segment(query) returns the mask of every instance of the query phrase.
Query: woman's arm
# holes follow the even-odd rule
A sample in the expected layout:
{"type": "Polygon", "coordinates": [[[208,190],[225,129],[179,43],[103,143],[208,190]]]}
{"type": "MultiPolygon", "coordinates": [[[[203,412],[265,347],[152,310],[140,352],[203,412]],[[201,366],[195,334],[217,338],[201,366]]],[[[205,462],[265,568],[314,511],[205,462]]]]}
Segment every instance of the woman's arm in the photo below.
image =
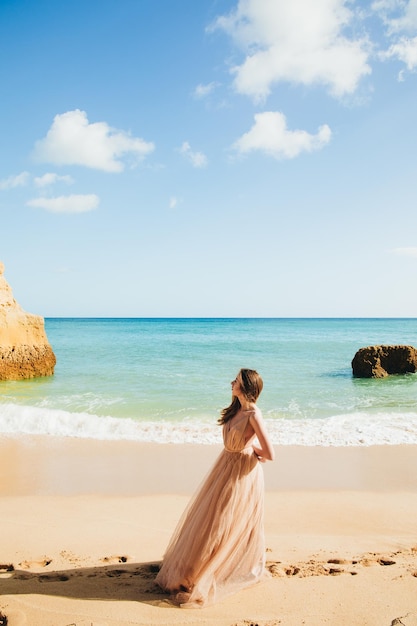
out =
{"type": "Polygon", "coordinates": [[[257,410],[250,416],[250,423],[254,431],[260,445],[260,447],[253,446],[254,451],[257,456],[259,461],[264,462],[267,460],[273,461],[275,457],[274,449],[269,439],[261,411],[257,410]]]}

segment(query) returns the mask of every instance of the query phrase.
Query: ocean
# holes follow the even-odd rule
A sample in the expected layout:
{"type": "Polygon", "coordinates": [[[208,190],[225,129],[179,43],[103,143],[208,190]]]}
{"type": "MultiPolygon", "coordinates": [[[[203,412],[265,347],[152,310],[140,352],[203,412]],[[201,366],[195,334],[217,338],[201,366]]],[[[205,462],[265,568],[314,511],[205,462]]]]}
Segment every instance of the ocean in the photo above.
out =
{"type": "Polygon", "coordinates": [[[46,318],[45,323],[46,333],[57,358],[55,376],[14,382],[0,382],[0,436],[17,437],[28,434],[105,439],[124,439],[144,442],[209,444],[221,442],[221,429],[216,423],[221,409],[231,401],[230,383],[241,367],[256,369],[264,379],[264,389],[258,401],[273,443],[281,445],[340,446],[417,443],[417,374],[390,377],[383,379],[357,379],[352,376],[351,361],[358,348],[379,344],[404,344],[417,346],[417,319],[409,319],[86,319],[46,318]]]}

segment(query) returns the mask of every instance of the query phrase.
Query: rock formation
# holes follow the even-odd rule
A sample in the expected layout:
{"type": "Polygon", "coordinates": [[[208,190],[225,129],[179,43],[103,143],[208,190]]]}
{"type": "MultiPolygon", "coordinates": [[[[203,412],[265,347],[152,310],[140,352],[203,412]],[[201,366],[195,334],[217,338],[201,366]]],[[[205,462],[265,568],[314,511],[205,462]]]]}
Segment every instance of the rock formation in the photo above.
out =
{"type": "Polygon", "coordinates": [[[402,345],[380,345],[362,348],[357,351],[352,361],[353,374],[355,377],[370,378],[382,378],[392,374],[400,374],[413,373],[417,372],[417,349],[412,346],[402,345]]]}
{"type": "Polygon", "coordinates": [[[0,380],[15,380],[53,375],[56,362],[56,358],[46,336],[44,325],[44,319],[40,316],[30,314],[25,312],[15,300],[10,287],[3,275],[5,266],[0,261],[0,380]]]}

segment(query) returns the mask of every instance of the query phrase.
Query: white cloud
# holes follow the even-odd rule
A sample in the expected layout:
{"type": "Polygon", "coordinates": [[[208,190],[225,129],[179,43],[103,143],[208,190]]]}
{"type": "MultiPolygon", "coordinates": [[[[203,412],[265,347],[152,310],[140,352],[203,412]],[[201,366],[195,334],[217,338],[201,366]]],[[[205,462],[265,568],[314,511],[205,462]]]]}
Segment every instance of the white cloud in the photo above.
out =
{"type": "Polygon", "coordinates": [[[30,175],[29,173],[25,171],[17,175],[12,175],[5,179],[0,180],[0,190],[6,190],[18,187],[27,185],[30,175]]]}
{"type": "Polygon", "coordinates": [[[403,0],[375,0],[371,5],[372,10],[378,12],[385,12],[394,10],[399,7],[403,0]]]}
{"type": "Polygon", "coordinates": [[[51,198],[42,197],[28,201],[26,205],[37,208],[40,208],[53,213],[81,213],[90,211],[96,209],[99,204],[99,197],[94,194],[89,194],[81,195],[73,194],[73,195],[53,197],[51,198]]]}
{"type": "Polygon", "coordinates": [[[206,167],[208,162],[206,156],[201,152],[193,152],[189,143],[185,141],[182,145],[179,151],[182,155],[186,157],[193,166],[197,168],[202,168],[206,167]]]}
{"type": "Polygon", "coordinates": [[[320,126],[316,135],[313,135],[303,130],[299,130],[291,131],[287,129],[286,116],[280,112],[265,112],[254,115],[255,122],[251,129],[236,141],[233,146],[239,153],[247,153],[258,150],[278,159],[290,159],[295,157],[304,152],[309,152],[323,148],[331,140],[331,131],[328,125],[320,126]]]}
{"type": "Polygon", "coordinates": [[[389,33],[413,31],[417,30],[417,0],[387,0],[384,2],[374,2],[372,5],[373,10],[380,14],[386,25],[389,33]]]}
{"type": "Polygon", "coordinates": [[[172,209],[176,208],[176,207],[178,204],[178,198],[173,196],[169,199],[169,208],[172,209]]]}
{"type": "MultiPolygon", "coordinates": [[[[380,55],[381,59],[396,58],[404,63],[408,70],[412,71],[417,68],[417,36],[411,39],[409,38],[403,37],[396,43],[391,45],[388,50],[380,55]]],[[[400,72],[400,77],[403,75],[400,72]]]]}
{"type": "Polygon", "coordinates": [[[129,133],[111,128],[106,122],[89,123],[86,112],[77,109],[55,116],[53,123],[45,138],[36,143],[34,153],[37,160],[58,165],[80,165],[109,172],[121,172],[124,168],[124,164],[121,159],[126,155],[132,155],[139,160],[154,150],[154,144],[139,138],[132,137],[129,133]]]}
{"type": "Polygon", "coordinates": [[[194,96],[199,99],[202,98],[206,97],[216,89],[219,85],[219,83],[215,82],[211,82],[207,84],[200,84],[195,88],[194,92],[194,96]]]}
{"type": "Polygon", "coordinates": [[[396,254],[402,256],[417,258],[417,247],[399,247],[401,248],[396,248],[391,251],[395,253],[396,254]]]}
{"type": "Polygon", "coordinates": [[[389,22],[393,20],[388,16],[399,12],[403,12],[406,4],[405,0],[375,0],[371,4],[371,11],[375,13],[388,25],[389,22]]]}
{"type": "MultiPolygon", "coordinates": [[[[382,60],[396,59],[404,63],[408,71],[414,71],[417,67],[417,0],[378,0],[372,4],[372,8],[382,19],[386,27],[386,33],[391,43],[387,49],[379,53],[379,58],[382,60]]],[[[400,81],[404,81],[404,74],[405,70],[401,70],[398,77],[400,81]]]]}
{"type": "Polygon", "coordinates": [[[267,97],[274,83],[282,81],[307,85],[326,85],[334,97],[351,94],[356,90],[361,79],[372,72],[367,62],[369,53],[366,39],[346,37],[343,30],[353,22],[354,13],[348,9],[349,0],[239,0],[236,10],[227,16],[220,17],[213,27],[224,29],[245,50],[247,55],[243,63],[232,68],[235,89],[240,93],[250,96],[259,101],[267,97]]]}
{"type": "Polygon", "coordinates": [[[406,30],[410,29],[413,30],[417,29],[417,0],[410,0],[406,5],[401,27],[406,30]]]}
{"type": "Polygon", "coordinates": [[[59,175],[55,173],[46,173],[39,177],[34,177],[34,184],[38,187],[45,187],[54,184],[58,182],[63,182],[67,184],[73,184],[74,180],[71,176],[67,175],[59,175]]]}

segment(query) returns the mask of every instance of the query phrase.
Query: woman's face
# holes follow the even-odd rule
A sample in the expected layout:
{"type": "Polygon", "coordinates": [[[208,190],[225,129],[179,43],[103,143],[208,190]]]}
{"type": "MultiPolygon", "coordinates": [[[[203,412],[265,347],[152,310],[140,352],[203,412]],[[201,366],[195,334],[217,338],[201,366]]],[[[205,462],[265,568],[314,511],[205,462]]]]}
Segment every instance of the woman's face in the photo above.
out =
{"type": "Polygon", "coordinates": [[[232,391],[232,395],[234,396],[238,396],[242,394],[242,390],[240,378],[240,377],[239,373],[236,378],[231,382],[232,391]]]}

